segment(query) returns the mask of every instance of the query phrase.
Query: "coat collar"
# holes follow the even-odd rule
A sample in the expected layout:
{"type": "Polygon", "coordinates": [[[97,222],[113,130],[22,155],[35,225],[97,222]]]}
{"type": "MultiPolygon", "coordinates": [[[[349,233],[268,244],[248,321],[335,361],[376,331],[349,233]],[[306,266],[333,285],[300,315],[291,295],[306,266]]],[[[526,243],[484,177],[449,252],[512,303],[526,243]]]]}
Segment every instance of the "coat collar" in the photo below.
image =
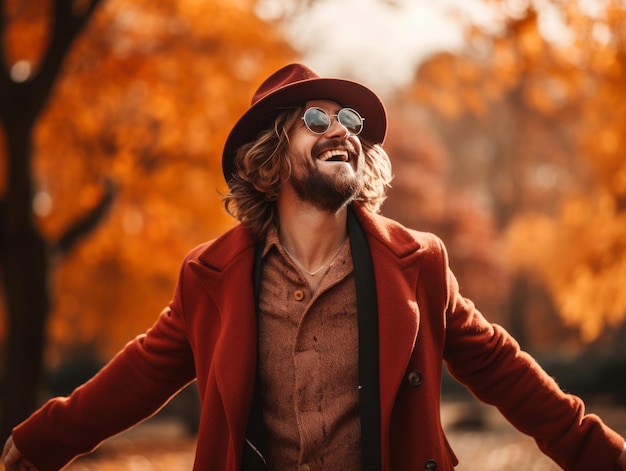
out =
{"type": "MultiPolygon", "coordinates": [[[[241,256],[249,256],[248,250],[254,250],[255,241],[251,233],[245,228],[242,225],[238,224],[218,238],[201,247],[197,256],[197,260],[206,270],[207,275],[212,272],[219,274],[225,271],[230,264],[237,262],[241,256]]],[[[205,271],[200,268],[199,272],[205,271]]]]}
{"type": "MultiPolygon", "coordinates": [[[[368,236],[369,241],[383,249],[385,256],[391,255],[398,263],[398,267],[403,270],[410,269],[423,254],[423,246],[419,232],[410,230],[395,221],[368,211],[359,203],[354,204],[355,214],[368,236]]],[[[197,261],[208,270],[205,275],[212,273],[218,275],[224,271],[229,264],[237,262],[240,256],[249,256],[248,250],[254,250],[255,240],[249,231],[239,224],[231,229],[215,240],[198,248],[197,261]]],[[[201,267],[196,272],[204,272],[201,267]]]]}

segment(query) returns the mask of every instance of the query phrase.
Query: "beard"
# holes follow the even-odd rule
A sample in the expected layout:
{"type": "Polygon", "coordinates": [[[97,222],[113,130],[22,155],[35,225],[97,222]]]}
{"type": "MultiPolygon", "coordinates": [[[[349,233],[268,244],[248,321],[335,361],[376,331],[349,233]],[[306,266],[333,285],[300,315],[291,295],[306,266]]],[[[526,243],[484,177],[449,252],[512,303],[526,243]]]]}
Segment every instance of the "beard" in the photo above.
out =
{"type": "Polygon", "coordinates": [[[317,166],[311,164],[304,175],[297,176],[293,174],[290,181],[298,198],[303,201],[311,204],[318,209],[335,213],[354,200],[361,190],[361,182],[358,172],[355,173],[346,171],[331,173],[322,172],[317,166]]]}

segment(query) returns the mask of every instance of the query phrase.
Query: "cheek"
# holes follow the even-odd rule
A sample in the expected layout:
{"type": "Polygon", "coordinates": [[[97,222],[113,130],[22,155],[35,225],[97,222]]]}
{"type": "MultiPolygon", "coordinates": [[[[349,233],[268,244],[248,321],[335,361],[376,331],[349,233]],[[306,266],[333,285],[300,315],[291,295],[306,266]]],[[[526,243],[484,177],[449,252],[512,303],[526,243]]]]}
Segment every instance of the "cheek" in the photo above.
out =
{"type": "Polygon", "coordinates": [[[289,154],[293,165],[302,165],[302,163],[310,160],[310,151],[311,147],[306,141],[306,140],[301,138],[297,140],[292,141],[289,150],[289,154]]]}
{"type": "Polygon", "coordinates": [[[292,173],[299,175],[305,174],[310,172],[314,167],[314,164],[311,159],[309,154],[303,151],[299,151],[294,149],[289,155],[291,165],[292,173]]]}
{"type": "Polygon", "coordinates": [[[303,123],[302,123],[290,132],[289,139],[289,145],[292,149],[301,150],[307,147],[311,147],[316,142],[319,137],[308,130],[303,123]]]}

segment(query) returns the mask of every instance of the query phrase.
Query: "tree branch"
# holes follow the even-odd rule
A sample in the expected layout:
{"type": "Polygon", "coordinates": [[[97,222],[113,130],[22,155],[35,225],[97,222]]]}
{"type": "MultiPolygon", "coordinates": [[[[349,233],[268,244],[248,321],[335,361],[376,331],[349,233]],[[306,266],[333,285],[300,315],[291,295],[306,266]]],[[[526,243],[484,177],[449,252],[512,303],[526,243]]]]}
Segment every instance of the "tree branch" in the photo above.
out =
{"type": "MultiPolygon", "coordinates": [[[[8,99],[10,95],[10,89],[11,81],[9,71],[9,65],[8,65],[4,47],[0,47],[0,120],[2,123],[6,120],[8,113],[6,112],[8,99]]],[[[5,35],[6,23],[7,19],[5,13],[5,0],[0,0],[0,41],[5,35]]],[[[2,46],[1,41],[0,46],[2,46]]]]}
{"type": "Polygon", "coordinates": [[[54,18],[51,35],[51,40],[46,54],[45,54],[38,72],[32,80],[21,85],[32,85],[32,90],[37,93],[36,100],[41,109],[50,95],[65,60],[71,47],[79,34],[85,27],[101,0],[92,0],[83,13],[75,14],[72,10],[72,0],[54,0],[54,18]]]}
{"type": "Polygon", "coordinates": [[[105,179],[104,184],[104,192],[98,204],[89,212],[76,220],[56,242],[51,246],[52,250],[55,255],[65,255],[75,247],[80,240],[87,236],[95,229],[108,213],[118,189],[111,179],[105,179]]]}
{"type": "MultiPolygon", "coordinates": [[[[49,47],[43,58],[38,72],[28,81],[16,83],[11,80],[8,70],[9,65],[4,63],[4,70],[0,71],[0,118],[4,121],[15,118],[12,110],[19,109],[24,124],[31,127],[50,96],[68,52],[78,35],[83,29],[99,4],[102,0],[92,0],[82,13],[76,15],[72,9],[73,4],[72,0],[54,0],[54,17],[49,47]]],[[[0,9],[0,33],[3,29],[5,19],[0,9]]],[[[0,7],[4,8],[4,0],[0,0],[0,7]]],[[[0,55],[0,59],[6,60],[5,55],[0,55]]]]}

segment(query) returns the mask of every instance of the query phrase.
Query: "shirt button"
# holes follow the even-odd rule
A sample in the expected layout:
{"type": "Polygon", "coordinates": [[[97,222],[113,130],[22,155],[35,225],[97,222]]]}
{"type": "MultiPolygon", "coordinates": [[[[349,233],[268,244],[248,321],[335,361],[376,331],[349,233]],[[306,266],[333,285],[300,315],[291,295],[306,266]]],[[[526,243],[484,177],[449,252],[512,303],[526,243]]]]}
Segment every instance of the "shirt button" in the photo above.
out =
{"type": "Polygon", "coordinates": [[[302,466],[301,464],[300,471],[310,471],[311,468],[309,464],[303,464],[302,466]]]}
{"type": "Polygon", "coordinates": [[[437,464],[436,460],[432,459],[430,459],[426,461],[424,466],[424,470],[430,471],[432,470],[433,471],[437,469],[437,464]]]}
{"type": "Polygon", "coordinates": [[[296,301],[300,301],[304,299],[304,295],[303,291],[298,289],[294,293],[294,298],[296,301]]]}

